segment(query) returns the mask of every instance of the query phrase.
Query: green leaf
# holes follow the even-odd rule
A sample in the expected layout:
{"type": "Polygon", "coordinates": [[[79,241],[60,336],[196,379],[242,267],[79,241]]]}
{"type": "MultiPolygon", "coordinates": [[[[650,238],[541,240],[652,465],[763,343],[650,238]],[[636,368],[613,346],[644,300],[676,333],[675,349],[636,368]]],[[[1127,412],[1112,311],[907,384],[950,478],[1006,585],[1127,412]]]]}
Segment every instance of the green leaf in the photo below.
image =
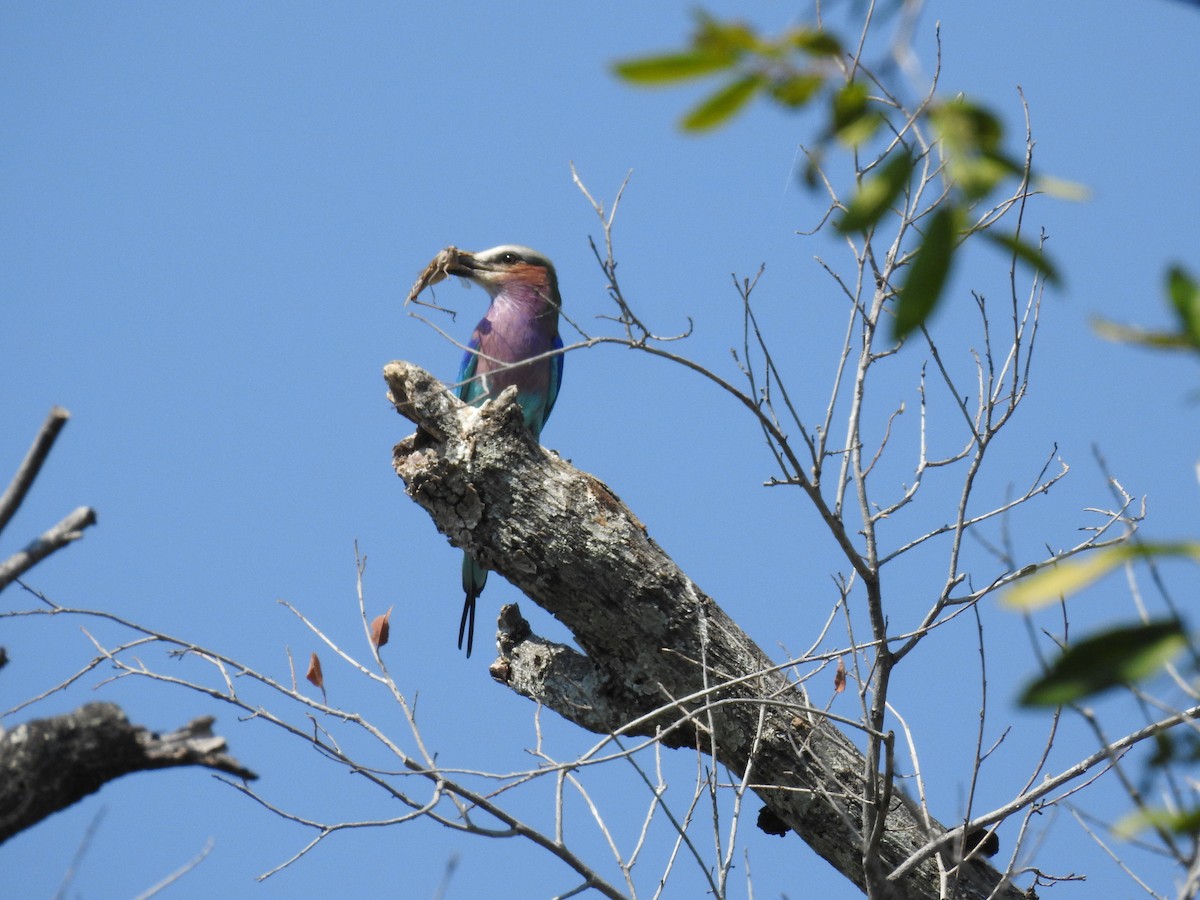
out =
{"type": "Polygon", "coordinates": [[[1200,542],[1175,542],[1146,544],[1123,544],[1093,552],[1078,560],[1068,560],[1045,568],[1021,580],[1007,592],[1003,601],[1006,606],[1027,611],[1056,602],[1087,587],[1116,568],[1133,559],[1178,557],[1189,558],[1200,563],[1200,542]]]}
{"type": "Polygon", "coordinates": [[[1039,246],[1022,240],[1016,234],[998,234],[990,230],[982,232],[984,237],[1010,253],[1018,260],[1031,267],[1050,284],[1057,286],[1062,284],[1058,269],[1039,246]]]}
{"type": "Polygon", "coordinates": [[[998,154],[999,146],[1003,137],[1003,125],[999,118],[985,108],[965,98],[938,104],[930,113],[930,117],[942,140],[950,149],[964,153],[987,153],[998,154]]]}
{"type": "Polygon", "coordinates": [[[959,188],[971,199],[980,199],[988,195],[1006,177],[1024,174],[1021,166],[1002,154],[992,153],[965,154],[961,152],[955,151],[949,154],[948,166],[952,178],[959,188]]]}
{"type": "Polygon", "coordinates": [[[693,46],[698,49],[738,56],[748,52],[760,52],[767,49],[754,30],[746,23],[736,20],[722,21],[702,12],[698,16],[698,26],[693,39],[693,46]]]}
{"type": "Polygon", "coordinates": [[[1154,734],[1152,738],[1155,748],[1151,758],[1146,762],[1149,767],[1160,769],[1173,764],[1177,761],[1178,757],[1174,741],[1169,731],[1164,730],[1154,734]]]}
{"type": "Polygon", "coordinates": [[[1179,620],[1169,619],[1110,629],[1090,636],[1067,648],[1044,675],[1027,685],[1020,698],[1021,704],[1027,706],[1058,706],[1077,701],[1119,685],[1137,682],[1157,673],[1167,662],[1187,646],[1188,638],[1179,620]]]}
{"type": "Polygon", "coordinates": [[[1195,835],[1200,832],[1200,807],[1182,810],[1152,809],[1146,808],[1130,814],[1118,821],[1113,830],[1115,835],[1126,840],[1132,839],[1140,832],[1151,827],[1161,828],[1177,834],[1195,835]]]}
{"type": "Polygon", "coordinates": [[[1153,735],[1155,751],[1147,761],[1149,767],[1163,769],[1178,765],[1193,764],[1200,759],[1200,735],[1189,729],[1187,730],[1160,730],[1153,735]]]}
{"type": "Polygon", "coordinates": [[[833,95],[831,133],[847,145],[854,146],[870,138],[881,122],[881,117],[878,111],[870,107],[866,84],[860,82],[849,82],[833,95]]]}
{"type": "Polygon", "coordinates": [[[818,92],[824,82],[824,78],[821,74],[813,72],[799,72],[777,79],[772,85],[770,90],[773,97],[786,107],[797,108],[803,106],[818,92]]]}
{"type": "Polygon", "coordinates": [[[613,71],[620,77],[632,83],[646,85],[662,85],[702,77],[731,67],[736,60],[731,54],[715,52],[708,50],[693,50],[685,52],[671,53],[628,60],[614,64],[613,71]]]}
{"type": "Polygon", "coordinates": [[[950,271],[963,213],[960,207],[947,203],[935,212],[925,232],[923,242],[917,251],[904,284],[898,292],[893,329],[893,339],[899,341],[924,323],[935,308],[950,271]]]}
{"type": "Polygon", "coordinates": [[[858,117],[867,109],[868,99],[867,87],[861,82],[849,82],[837,91],[833,98],[834,130],[838,130],[858,117]]]}
{"type": "Polygon", "coordinates": [[[840,42],[833,34],[819,29],[799,28],[790,33],[787,37],[787,42],[796,49],[800,50],[814,56],[821,56],[836,57],[842,55],[842,46],[840,42]]]}
{"type": "Polygon", "coordinates": [[[806,187],[811,190],[816,188],[820,180],[821,174],[821,166],[824,159],[824,154],[822,146],[818,146],[805,155],[805,163],[800,174],[802,180],[806,187]]]}
{"type": "Polygon", "coordinates": [[[1154,332],[1134,326],[1129,326],[1099,317],[1093,317],[1092,327],[1100,337],[1117,342],[1136,344],[1155,349],[1180,350],[1194,351],[1196,347],[1180,333],[1154,332]]]}
{"type": "Polygon", "coordinates": [[[1025,171],[1021,164],[1002,153],[1000,149],[1004,134],[1002,121],[987,109],[968,100],[959,99],[934,106],[929,114],[945,153],[948,177],[969,199],[976,200],[987,196],[1008,175],[1022,175],[1025,171]]]}
{"type": "Polygon", "coordinates": [[[869,109],[860,116],[847,123],[837,131],[837,137],[845,145],[849,147],[855,147],[869,140],[875,133],[884,120],[878,110],[869,109]]]}
{"type": "Polygon", "coordinates": [[[1033,185],[1035,189],[1049,196],[1064,200],[1075,202],[1082,202],[1090,199],[1092,195],[1091,190],[1084,184],[1050,176],[1039,176],[1033,179],[1033,185]]]}
{"type": "Polygon", "coordinates": [[[897,197],[908,183],[913,167],[912,156],[905,150],[898,150],[878,173],[863,183],[848,205],[846,213],[836,225],[838,231],[843,234],[858,231],[865,231],[875,224],[891,207],[897,197]]]}
{"type": "Polygon", "coordinates": [[[1029,610],[1041,607],[1060,600],[1087,587],[1131,559],[1133,545],[1122,545],[1095,552],[1078,561],[1071,560],[1057,563],[1019,581],[1004,597],[1004,604],[1015,609],[1029,610]]]}
{"type": "Polygon", "coordinates": [[[1183,336],[1195,346],[1200,348],[1200,286],[1182,267],[1175,265],[1169,269],[1167,291],[1181,324],[1183,336]]]}
{"type": "Polygon", "coordinates": [[[707,98],[689,112],[680,124],[684,130],[693,132],[707,130],[717,127],[727,121],[743,107],[765,83],[765,76],[755,73],[732,81],[707,98]]]}

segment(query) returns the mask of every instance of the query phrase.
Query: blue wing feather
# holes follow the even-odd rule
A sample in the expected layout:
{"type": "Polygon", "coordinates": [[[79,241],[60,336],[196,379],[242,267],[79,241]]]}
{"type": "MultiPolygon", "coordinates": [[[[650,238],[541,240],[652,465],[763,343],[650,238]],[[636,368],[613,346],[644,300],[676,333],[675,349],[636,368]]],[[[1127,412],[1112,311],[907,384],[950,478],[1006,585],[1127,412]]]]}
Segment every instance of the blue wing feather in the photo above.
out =
{"type": "Polygon", "coordinates": [[[457,395],[459,399],[465,403],[471,403],[483,393],[483,387],[480,380],[475,379],[478,360],[479,340],[477,335],[470,340],[459,369],[457,395]]]}
{"type": "MultiPolygon", "coordinates": [[[[558,397],[562,379],[565,354],[558,352],[551,360],[551,370],[549,382],[549,388],[542,419],[543,426],[548,419],[558,397]]],[[[553,345],[555,351],[562,351],[564,345],[561,337],[556,335],[553,345]]]]}

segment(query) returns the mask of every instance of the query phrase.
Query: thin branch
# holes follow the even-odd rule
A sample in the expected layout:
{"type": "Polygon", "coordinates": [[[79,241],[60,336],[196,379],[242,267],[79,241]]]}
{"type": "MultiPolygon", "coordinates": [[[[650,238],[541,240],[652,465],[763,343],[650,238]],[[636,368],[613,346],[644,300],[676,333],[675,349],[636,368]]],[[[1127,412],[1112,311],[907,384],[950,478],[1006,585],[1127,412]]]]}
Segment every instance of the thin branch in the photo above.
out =
{"type": "Polygon", "coordinates": [[[188,861],[182,866],[148,889],[137,896],[134,900],[148,900],[180,880],[199,865],[208,857],[215,845],[215,841],[210,837],[198,854],[188,861]]]}
{"type": "MultiPolygon", "coordinates": [[[[1002,821],[1015,813],[1035,804],[1053,792],[1085,775],[1097,766],[1109,764],[1114,755],[1181,723],[1193,721],[1200,717],[1200,704],[1172,715],[1132,732],[1067,768],[1055,776],[1050,777],[1001,806],[972,820],[967,826],[968,830],[986,827],[1002,821]]],[[[888,876],[893,880],[903,877],[912,867],[948,845],[956,838],[956,830],[929,841],[888,876]]]]}
{"type": "Polygon", "coordinates": [[[69,411],[59,406],[54,406],[50,411],[27,454],[0,500],[0,533],[4,530],[21,505],[47,458],[60,432],[70,417],[69,411]]]}
{"type": "Polygon", "coordinates": [[[89,507],[79,507],[20,551],[12,555],[0,565],[0,591],[49,555],[83,536],[83,529],[95,524],[97,520],[95,511],[89,507]]]}

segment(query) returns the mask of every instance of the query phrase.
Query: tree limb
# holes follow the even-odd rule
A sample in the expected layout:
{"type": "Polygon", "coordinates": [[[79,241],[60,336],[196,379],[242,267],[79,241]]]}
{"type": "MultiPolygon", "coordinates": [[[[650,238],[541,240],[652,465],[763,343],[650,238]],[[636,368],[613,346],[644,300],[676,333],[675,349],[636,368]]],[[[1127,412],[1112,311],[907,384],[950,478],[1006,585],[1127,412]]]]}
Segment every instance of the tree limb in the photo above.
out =
{"type": "Polygon", "coordinates": [[[24,548],[0,563],[0,591],[50,554],[83,536],[83,529],[96,523],[97,519],[95,509],[88,507],[79,507],[24,548]]]}
{"type": "Polygon", "coordinates": [[[0,843],[96,791],[108,781],[133,772],[180,766],[199,765],[249,780],[258,777],[225,752],[226,740],[211,734],[212,717],[197,718],[179,730],[161,735],[131,724],[119,707],[110,703],[89,703],[69,714],[28,722],[0,735],[0,843]]]}
{"type": "Polygon", "coordinates": [[[1,533],[19,508],[48,456],[58,435],[70,416],[67,410],[56,405],[51,410],[20,467],[0,499],[0,531],[1,533]]]}
{"type": "MultiPolygon", "coordinates": [[[[531,637],[524,622],[508,611],[501,642],[503,657],[491,667],[494,676],[588,730],[607,734],[637,719],[636,734],[664,733],[666,745],[713,747],[720,762],[734,772],[747,773],[767,808],[862,890],[869,881],[890,898],[938,898],[939,860],[931,857],[892,882],[885,877],[929,840],[948,831],[935,821],[931,833],[916,814],[917,806],[896,792],[876,854],[864,854],[869,838],[861,832],[866,762],[853,742],[810,704],[802,687],[789,681],[737,625],[676,566],[607,486],[540,447],[525,428],[511,389],[481,409],[462,405],[431,373],[399,360],[384,368],[395,409],[418,425],[418,431],[394,447],[394,466],[412,498],[429,513],[438,529],[487,568],[497,571],[571,629],[584,654],[531,637]]],[[[1017,898],[1026,896],[989,865],[972,858],[960,864],[957,898],[1017,898]]]]}
{"type": "MultiPolygon", "coordinates": [[[[63,407],[55,406],[50,412],[17,472],[0,498],[0,533],[7,526],[23,502],[49,454],[61,430],[69,419],[69,413],[63,407]]],[[[0,563],[0,591],[50,554],[82,536],[82,529],[96,523],[96,512],[88,507],[80,507],[17,553],[0,563]]]]}

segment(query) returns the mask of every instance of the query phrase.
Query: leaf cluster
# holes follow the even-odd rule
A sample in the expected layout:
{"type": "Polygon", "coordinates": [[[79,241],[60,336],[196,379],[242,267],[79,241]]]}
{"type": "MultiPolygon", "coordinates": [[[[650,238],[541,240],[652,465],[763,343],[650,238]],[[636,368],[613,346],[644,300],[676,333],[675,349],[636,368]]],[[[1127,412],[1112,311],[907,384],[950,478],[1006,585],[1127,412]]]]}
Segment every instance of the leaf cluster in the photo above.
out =
{"type": "MultiPolygon", "coordinates": [[[[889,98],[872,95],[870,74],[841,38],[818,25],[794,25],[775,35],[765,35],[742,20],[720,20],[701,11],[690,41],[682,48],[627,59],[614,65],[615,74],[629,83],[645,87],[671,86],[700,80],[714,82],[716,86],[684,114],[679,125],[684,132],[700,134],[728,124],[759,96],[788,112],[815,107],[825,121],[803,176],[810,190],[817,187],[819,162],[834,149],[856,153],[888,130],[889,98]]],[[[899,341],[926,322],[942,298],[959,247],[968,235],[978,233],[1052,284],[1059,282],[1058,270],[1040,247],[1023,239],[1018,232],[1001,234],[972,222],[972,211],[1013,179],[1029,180],[1028,166],[1005,151],[1003,122],[982,105],[960,97],[923,104],[917,118],[931,129],[948,190],[926,225],[903,284],[898,286],[892,337],[899,341]]],[[[842,235],[868,234],[892,211],[915,179],[923,152],[906,140],[895,140],[869,176],[859,182],[834,225],[842,235]]]]}

